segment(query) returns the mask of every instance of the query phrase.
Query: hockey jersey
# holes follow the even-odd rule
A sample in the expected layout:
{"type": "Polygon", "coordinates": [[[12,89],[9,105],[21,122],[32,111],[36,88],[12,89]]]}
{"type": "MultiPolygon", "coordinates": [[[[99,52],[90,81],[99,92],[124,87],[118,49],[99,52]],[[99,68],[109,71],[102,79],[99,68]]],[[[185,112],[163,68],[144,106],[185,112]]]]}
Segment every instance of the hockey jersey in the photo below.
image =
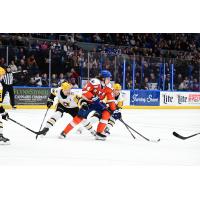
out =
{"type": "Polygon", "coordinates": [[[123,94],[121,91],[120,94],[117,96],[115,96],[115,102],[117,106],[117,108],[122,108],[124,100],[123,94]]]}
{"type": "Polygon", "coordinates": [[[106,85],[102,86],[102,88],[101,92],[100,97],[101,100],[105,100],[106,98],[106,104],[107,104],[109,109],[112,111],[116,110],[116,104],[114,95],[113,90],[111,84],[106,85]]]}
{"type": "Polygon", "coordinates": [[[58,89],[53,89],[52,92],[49,97],[49,100],[53,100],[54,102],[55,97],[58,101],[58,103],[62,104],[64,107],[69,108],[73,108],[78,107],[78,102],[80,98],[77,94],[76,96],[73,92],[70,92],[70,94],[66,96],[67,95],[64,95],[61,88],[56,88],[58,89]]]}
{"type": "Polygon", "coordinates": [[[101,87],[100,80],[99,80],[95,78],[94,78],[90,80],[85,86],[82,90],[82,98],[87,101],[90,102],[91,102],[93,97],[98,96],[101,94],[101,87]]]}

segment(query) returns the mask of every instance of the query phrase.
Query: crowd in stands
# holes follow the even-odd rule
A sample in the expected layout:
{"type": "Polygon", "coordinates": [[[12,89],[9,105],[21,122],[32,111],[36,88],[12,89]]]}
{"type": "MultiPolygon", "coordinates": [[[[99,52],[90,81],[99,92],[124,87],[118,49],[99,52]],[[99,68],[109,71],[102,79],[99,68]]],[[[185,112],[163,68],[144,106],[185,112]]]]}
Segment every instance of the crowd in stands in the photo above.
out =
{"type": "Polygon", "coordinates": [[[111,70],[114,81],[122,83],[123,77],[123,60],[125,54],[126,64],[126,89],[131,89],[133,85],[132,68],[132,60],[135,59],[136,66],[134,84],[135,88],[140,89],[159,89],[170,90],[170,72],[171,62],[175,63],[174,72],[174,90],[190,90],[199,91],[200,57],[200,34],[137,34],[133,33],[125,34],[111,34],[107,33],[99,34],[58,34],[35,33],[33,34],[0,34],[0,66],[6,66],[6,48],[8,45],[9,51],[9,58],[8,63],[15,74],[14,79],[15,85],[24,86],[48,86],[50,81],[51,86],[55,87],[59,86],[62,81],[66,80],[72,83],[75,88],[82,86],[80,80],[88,77],[88,66],[89,68],[89,76],[93,77],[99,74],[101,68],[111,70]],[[90,50],[89,61],[88,63],[88,50],[79,45],[80,42],[97,44],[90,50]],[[160,66],[162,62],[166,63],[165,68],[165,78],[160,71],[160,66]],[[49,81],[49,62],[51,65],[51,76],[49,81]],[[51,59],[49,59],[49,51],[51,48],[51,59]]]}

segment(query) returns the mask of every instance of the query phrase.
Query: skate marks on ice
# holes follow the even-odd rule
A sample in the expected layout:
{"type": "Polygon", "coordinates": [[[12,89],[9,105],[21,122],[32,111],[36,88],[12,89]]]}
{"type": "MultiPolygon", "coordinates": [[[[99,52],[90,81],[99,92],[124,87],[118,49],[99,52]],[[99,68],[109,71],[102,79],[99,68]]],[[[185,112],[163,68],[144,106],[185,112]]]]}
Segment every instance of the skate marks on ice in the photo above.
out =
{"type": "MultiPolygon", "coordinates": [[[[26,130],[10,122],[4,122],[4,133],[11,141],[11,145],[7,146],[0,146],[0,165],[200,165],[200,156],[199,137],[195,137],[185,141],[176,138],[171,134],[174,130],[181,131],[183,134],[189,131],[198,132],[199,129],[198,120],[200,116],[200,112],[195,110],[123,110],[122,112],[124,121],[147,137],[152,138],[161,138],[160,143],[149,143],[136,135],[137,139],[134,140],[121,122],[117,122],[115,127],[112,129],[111,134],[106,141],[98,141],[94,140],[93,136],[85,131],[81,134],[73,132],[68,135],[66,139],[61,140],[57,138],[65,125],[72,119],[66,116],[58,121],[54,128],[50,131],[46,137],[35,140],[35,135],[30,133],[26,130]]],[[[43,115],[44,110],[16,110],[10,112],[10,116],[25,125],[36,130],[39,129],[43,115]]],[[[46,119],[51,116],[53,111],[50,110],[46,119]]]]}

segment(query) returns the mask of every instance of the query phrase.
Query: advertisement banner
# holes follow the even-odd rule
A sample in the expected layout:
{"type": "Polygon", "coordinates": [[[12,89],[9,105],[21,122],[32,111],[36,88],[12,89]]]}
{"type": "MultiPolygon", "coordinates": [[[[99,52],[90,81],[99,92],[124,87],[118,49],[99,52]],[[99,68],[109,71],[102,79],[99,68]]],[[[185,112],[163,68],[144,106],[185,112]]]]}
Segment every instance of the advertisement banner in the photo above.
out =
{"type": "Polygon", "coordinates": [[[130,104],[130,91],[128,90],[122,90],[122,96],[124,101],[123,104],[125,106],[129,106],[130,104]]]}
{"type": "Polygon", "coordinates": [[[130,93],[130,105],[145,106],[159,106],[160,104],[160,91],[156,90],[131,90],[130,93]]]}
{"type": "Polygon", "coordinates": [[[31,88],[26,87],[28,88],[15,87],[14,89],[15,99],[16,105],[46,105],[46,103],[50,93],[50,88],[39,88],[35,87],[33,88],[29,87],[31,88]]]}
{"type": "Polygon", "coordinates": [[[160,105],[163,106],[182,106],[200,106],[200,92],[161,92],[160,95],[160,105]]]}

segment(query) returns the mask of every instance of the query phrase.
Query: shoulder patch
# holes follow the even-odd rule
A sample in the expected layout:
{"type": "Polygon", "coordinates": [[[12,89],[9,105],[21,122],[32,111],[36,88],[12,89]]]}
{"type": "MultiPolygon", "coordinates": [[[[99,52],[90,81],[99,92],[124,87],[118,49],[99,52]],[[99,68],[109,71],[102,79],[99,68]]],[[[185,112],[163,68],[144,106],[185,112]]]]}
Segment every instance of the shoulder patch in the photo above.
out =
{"type": "Polygon", "coordinates": [[[95,78],[94,78],[90,80],[90,83],[93,85],[99,85],[100,84],[100,80],[99,80],[95,78]]]}

